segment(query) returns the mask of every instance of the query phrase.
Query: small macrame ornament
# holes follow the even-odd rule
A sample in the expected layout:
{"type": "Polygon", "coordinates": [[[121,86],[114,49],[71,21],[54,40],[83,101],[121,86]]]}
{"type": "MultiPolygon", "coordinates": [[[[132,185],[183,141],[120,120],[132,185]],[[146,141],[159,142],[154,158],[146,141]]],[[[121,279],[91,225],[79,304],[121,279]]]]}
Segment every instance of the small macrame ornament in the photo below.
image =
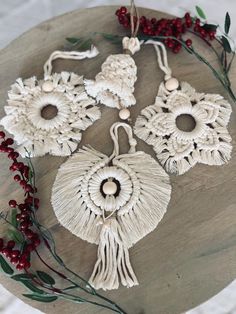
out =
{"type": "Polygon", "coordinates": [[[76,149],[78,144],[81,139],[81,131],[85,130],[95,121],[100,118],[100,112],[94,100],[88,96],[85,90],[83,77],[71,72],[52,73],[52,61],[58,58],[79,60],[87,58],[94,58],[98,53],[97,47],[92,46],[91,49],[83,52],[54,51],[44,66],[44,79],[39,80],[34,76],[27,79],[18,78],[8,93],[8,105],[4,107],[6,116],[1,119],[0,124],[3,125],[8,132],[14,135],[14,138],[19,146],[18,151],[24,158],[29,152],[31,157],[42,156],[48,153],[52,155],[61,156],[68,156],[76,149]],[[44,116],[45,110],[52,116],[44,116]]]}
{"type": "Polygon", "coordinates": [[[68,159],[60,168],[53,186],[51,202],[56,215],[60,223],[74,234],[84,240],[98,245],[97,261],[89,281],[96,289],[118,289],[120,280],[123,286],[130,287],[137,285],[138,281],[131,265],[128,249],[145,236],[156,228],[166,211],[170,198],[171,188],[168,176],[162,167],[149,155],[141,151],[135,151],[136,142],[133,136],[131,127],[124,123],[114,123],[110,131],[114,146],[114,150],[111,156],[109,157],[91,148],[84,147],[68,159]],[[118,130],[120,127],[124,128],[128,136],[130,147],[129,153],[119,154],[118,130]]]}
{"type": "Polygon", "coordinates": [[[149,144],[153,146],[155,152],[158,159],[168,172],[181,175],[187,171],[197,163],[201,163],[209,165],[221,165],[225,163],[230,159],[232,148],[231,141],[231,137],[227,130],[227,125],[229,121],[232,109],[230,105],[221,95],[213,94],[198,93],[191,85],[185,82],[178,83],[178,80],[171,75],[171,70],[168,65],[166,50],[163,44],[155,41],[149,40],[145,44],[153,44],[156,50],[159,65],[165,74],[165,81],[160,84],[156,99],[154,104],[143,109],[135,124],[134,131],[137,136],[149,144]],[[178,118],[188,115],[193,120],[195,125],[191,131],[181,129],[178,124],[178,118]]]}
{"type": "Polygon", "coordinates": [[[85,80],[85,87],[88,94],[97,100],[96,101],[109,107],[119,109],[119,119],[126,120],[130,118],[130,112],[128,108],[136,104],[136,100],[133,94],[134,92],[134,85],[137,79],[137,68],[134,60],[132,57],[136,52],[140,50],[140,42],[136,36],[139,28],[139,22],[135,23],[140,18],[135,19],[134,14],[135,9],[137,15],[137,10],[134,4],[134,1],[131,1],[131,14],[130,18],[131,22],[131,37],[124,37],[122,41],[123,49],[123,54],[109,55],[101,67],[101,71],[96,75],[95,80],[85,80]]]}

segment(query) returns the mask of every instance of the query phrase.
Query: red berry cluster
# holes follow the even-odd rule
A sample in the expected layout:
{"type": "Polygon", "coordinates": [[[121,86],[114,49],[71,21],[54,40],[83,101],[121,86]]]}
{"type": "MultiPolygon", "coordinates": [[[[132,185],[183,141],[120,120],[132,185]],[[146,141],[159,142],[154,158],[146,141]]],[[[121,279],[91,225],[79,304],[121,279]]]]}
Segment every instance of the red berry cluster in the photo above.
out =
{"type": "Polygon", "coordinates": [[[34,197],[32,194],[38,190],[30,184],[29,179],[29,167],[22,162],[18,162],[19,154],[11,146],[15,141],[11,138],[7,138],[4,132],[0,130],[0,138],[2,141],[0,145],[0,152],[8,153],[8,158],[13,162],[9,169],[13,172],[19,172],[14,177],[14,181],[19,183],[25,192],[25,198],[23,203],[17,204],[16,200],[10,200],[8,205],[12,208],[16,208],[18,213],[17,212],[16,219],[18,224],[17,229],[20,231],[24,238],[24,245],[22,250],[16,249],[16,244],[14,240],[8,241],[5,245],[3,239],[0,239],[0,251],[5,257],[9,259],[12,264],[15,265],[18,270],[26,269],[30,267],[30,255],[40,244],[40,240],[39,235],[30,228],[33,226],[31,215],[32,214],[32,210],[39,207],[39,199],[34,197]]]}
{"type": "MultiPolygon", "coordinates": [[[[163,18],[159,20],[153,18],[149,19],[144,16],[140,17],[139,22],[140,26],[139,29],[141,33],[146,36],[155,36],[170,37],[174,37],[177,39],[171,38],[167,38],[163,40],[165,46],[171,50],[175,53],[177,53],[182,49],[182,44],[177,40],[184,41],[183,36],[187,31],[191,31],[195,33],[201,37],[205,39],[209,38],[212,41],[215,37],[215,31],[210,30],[206,30],[203,25],[201,25],[200,19],[196,19],[190,16],[190,13],[186,13],[183,18],[175,18],[171,19],[163,18]]],[[[122,7],[115,12],[117,16],[120,24],[122,24],[125,28],[129,28],[131,24],[130,19],[130,15],[126,7],[122,7]]],[[[189,48],[192,44],[192,39],[186,39],[185,43],[189,48]]],[[[135,18],[133,23],[137,23],[137,19],[135,18]]]]}

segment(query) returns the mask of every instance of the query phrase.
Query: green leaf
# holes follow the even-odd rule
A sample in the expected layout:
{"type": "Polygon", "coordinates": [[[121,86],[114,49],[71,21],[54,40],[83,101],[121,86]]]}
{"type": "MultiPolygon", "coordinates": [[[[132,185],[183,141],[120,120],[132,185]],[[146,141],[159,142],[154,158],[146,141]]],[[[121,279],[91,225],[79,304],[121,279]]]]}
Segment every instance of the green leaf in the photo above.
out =
{"type": "Polygon", "coordinates": [[[6,274],[11,275],[14,273],[13,269],[12,269],[2,256],[0,254],[0,264],[2,269],[6,274]]]}
{"type": "Polygon", "coordinates": [[[65,39],[67,40],[67,41],[73,45],[76,45],[82,42],[84,40],[82,38],[70,37],[65,39]]]}
{"type": "Polygon", "coordinates": [[[216,31],[218,27],[218,25],[212,24],[207,24],[207,23],[203,25],[202,28],[207,31],[212,31],[216,32],[216,31]]]}
{"type": "Polygon", "coordinates": [[[29,290],[38,294],[44,294],[46,293],[42,290],[36,287],[32,282],[24,280],[22,280],[21,283],[26,286],[29,290]]]}
{"type": "Polygon", "coordinates": [[[14,227],[17,228],[18,223],[17,222],[16,217],[17,213],[17,209],[15,207],[13,210],[12,208],[11,215],[11,222],[14,227]]]}
{"type": "Polygon", "coordinates": [[[33,275],[25,274],[15,274],[17,275],[13,275],[11,278],[16,281],[22,281],[33,280],[31,279],[36,277],[36,276],[32,274],[33,275]]]}
{"type": "Polygon", "coordinates": [[[55,280],[49,275],[46,273],[42,271],[38,271],[36,272],[39,278],[45,283],[50,285],[54,285],[55,284],[55,280]]]}
{"type": "Polygon", "coordinates": [[[232,52],[230,44],[228,40],[225,36],[222,36],[221,39],[224,49],[226,52],[231,53],[232,52]]]}
{"type": "Polygon", "coordinates": [[[55,296],[44,296],[33,294],[23,294],[24,297],[34,300],[34,301],[45,302],[47,303],[56,301],[59,298],[55,296]]]}
{"type": "Polygon", "coordinates": [[[86,50],[90,49],[90,48],[92,44],[92,40],[90,38],[85,40],[78,46],[79,51],[80,50],[86,50]]]}
{"type": "Polygon", "coordinates": [[[22,234],[16,229],[10,229],[7,234],[9,238],[13,240],[17,243],[20,244],[24,243],[24,238],[22,234]]]}
{"type": "Polygon", "coordinates": [[[222,65],[224,65],[225,51],[224,49],[223,49],[220,56],[220,60],[222,65]]]}
{"type": "Polygon", "coordinates": [[[227,11],[225,18],[225,23],[224,27],[225,29],[225,33],[228,34],[229,33],[230,25],[231,25],[231,21],[229,13],[227,11]]]}
{"type": "Polygon", "coordinates": [[[117,35],[107,34],[103,34],[102,36],[107,40],[111,41],[113,44],[120,44],[122,40],[122,39],[121,37],[117,35]]]}
{"type": "Polygon", "coordinates": [[[197,12],[200,18],[201,17],[202,19],[206,19],[206,16],[203,10],[198,6],[195,7],[197,12]]]}

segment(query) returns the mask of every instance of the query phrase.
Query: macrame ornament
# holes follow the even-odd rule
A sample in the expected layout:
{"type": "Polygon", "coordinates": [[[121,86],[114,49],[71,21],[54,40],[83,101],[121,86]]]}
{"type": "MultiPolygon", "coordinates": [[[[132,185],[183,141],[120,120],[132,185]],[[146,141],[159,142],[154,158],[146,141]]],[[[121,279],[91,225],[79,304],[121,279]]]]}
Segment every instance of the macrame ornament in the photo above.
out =
{"type": "Polygon", "coordinates": [[[229,121],[232,109],[229,103],[221,96],[217,94],[211,94],[199,93],[189,84],[185,82],[178,83],[178,80],[171,75],[171,70],[168,65],[166,50],[163,44],[155,41],[149,40],[145,44],[153,44],[156,50],[159,65],[165,74],[165,81],[160,84],[157,96],[154,104],[143,109],[135,124],[134,132],[140,138],[149,144],[153,146],[158,159],[168,172],[181,175],[187,171],[197,163],[203,163],[209,165],[221,165],[227,162],[230,158],[232,149],[231,138],[226,128],[229,121]],[[190,132],[179,128],[177,124],[178,118],[185,115],[189,116],[193,119],[195,126],[190,132]]]}
{"type": "Polygon", "coordinates": [[[122,42],[123,46],[123,53],[108,56],[108,57],[102,65],[101,70],[96,76],[94,80],[85,80],[85,88],[89,95],[96,99],[96,101],[106,106],[120,109],[119,116],[122,120],[127,120],[130,116],[130,112],[127,108],[136,104],[136,100],[133,94],[134,90],[134,85],[137,79],[137,67],[131,55],[140,50],[140,42],[136,36],[138,31],[139,23],[135,25],[133,11],[136,9],[132,0],[131,2],[131,38],[124,37],[122,42]]]}
{"type": "Polygon", "coordinates": [[[139,283],[131,266],[128,249],[146,235],[155,229],[165,213],[170,199],[171,189],[168,176],[161,166],[150,156],[144,152],[135,150],[136,142],[133,137],[131,127],[124,123],[115,123],[111,128],[110,132],[114,145],[114,150],[111,156],[109,157],[91,148],[84,147],[67,160],[60,168],[53,186],[51,199],[53,208],[60,223],[74,234],[84,240],[98,245],[97,261],[89,281],[96,289],[118,289],[120,280],[125,287],[131,287],[139,283]],[[118,131],[119,127],[123,127],[128,136],[130,147],[129,153],[119,155],[118,131]]]}
{"type": "Polygon", "coordinates": [[[45,155],[47,153],[59,156],[65,156],[69,155],[76,149],[81,137],[81,131],[86,129],[96,120],[100,118],[100,112],[93,99],[86,94],[83,77],[71,72],[52,73],[52,61],[58,58],[80,60],[86,58],[93,58],[98,54],[98,50],[93,46],[90,50],[82,52],[69,52],[57,51],[53,52],[44,66],[44,80],[39,80],[34,76],[27,79],[18,78],[11,88],[8,94],[8,105],[4,107],[6,115],[0,122],[8,132],[14,135],[14,138],[19,146],[18,150],[23,157],[29,153],[32,157],[45,155]],[[50,111],[53,116],[49,117],[43,116],[45,109],[50,111]]]}

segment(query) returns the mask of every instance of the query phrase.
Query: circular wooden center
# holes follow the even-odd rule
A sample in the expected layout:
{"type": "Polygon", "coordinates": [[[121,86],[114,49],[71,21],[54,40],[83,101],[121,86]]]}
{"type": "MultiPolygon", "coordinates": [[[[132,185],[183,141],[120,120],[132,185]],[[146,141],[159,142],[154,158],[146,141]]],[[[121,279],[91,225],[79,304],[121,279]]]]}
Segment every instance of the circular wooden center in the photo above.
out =
{"type": "Polygon", "coordinates": [[[58,113],[58,110],[56,106],[49,104],[45,106],[44,106],[41,111],[41,116],[46,120],[50,120],[56,117],[58,113]]]}
{"type": "Polygon", "coordinates": [[[194,130],[196,126],[196,122],[194,118],[189,114],[180,114],[176,119],[176,125],[179,130],[186,132],[190,132],[194,130]]]}

